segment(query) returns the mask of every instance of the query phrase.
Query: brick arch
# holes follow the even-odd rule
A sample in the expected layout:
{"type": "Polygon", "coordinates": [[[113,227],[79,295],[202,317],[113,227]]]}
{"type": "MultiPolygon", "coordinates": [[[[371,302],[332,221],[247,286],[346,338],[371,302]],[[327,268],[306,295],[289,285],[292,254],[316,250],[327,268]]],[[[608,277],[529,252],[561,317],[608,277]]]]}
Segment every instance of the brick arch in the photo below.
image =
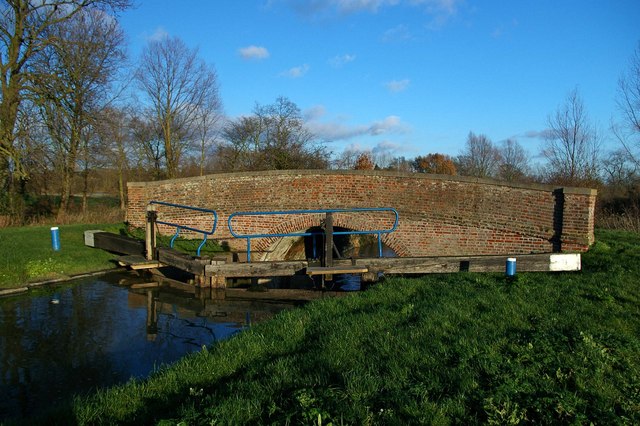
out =
{"type": "MultiPolygon", "coordinates": [[[[286,221],[281,223],[266,231],[265,233],[270,234],[300,233],[306,232],[308,229],[322,226],[322,215],[307,215],[305,219],[300,220],[286,221]]],[[[252,243],[252,250],[265,253],[261,256],[261,260],[283,260],[270,257],[269,253],[273,248],[282,243],[282,239],[275,237],[257,239],[256,243],[252,243]]],[[[351,217],[349,221],[341,218],[335,222],[333,226],[355,231],[367,231],[372,230],[364,220],[351,217]]],[[[410,256],[409,252],[399,239],[395,239],[389,236],[392,234],[383,234],[382,238],[382,242],[399,256],[410,256]]]]}
{"type": "MultiPolygon", "coordinates": [[[[164,201],[212,209],[218,211],[219,223],[214,238],[240,250],[246,249],[246,241],[233,238],[226,225],[230,214],[240,211],[300,210],[370,207],[393,207],[399,212],[400,222],[395,232],[384,237],[383,241],[401,256],[470,255],[536,253],[559,251],[585,251],[594,240],[593,231],[596,190],[533,184],[517,184],[475,178],[373,171],[293,170],[283,171],[229,173],[153,182],[128,183],[127,221],[133,226],[144,227],[146,207],[151,200],[164,201]]],[[[285,224],[286,220],[247,224],[257,230],[278,229],[305,229],[306,223],[285,224]]],[[[354,220],[340,226],[352,229],[361,229],[363,225],[354,220]]],[[[273,242],[253,242],[266,247],[273,242]]]]}

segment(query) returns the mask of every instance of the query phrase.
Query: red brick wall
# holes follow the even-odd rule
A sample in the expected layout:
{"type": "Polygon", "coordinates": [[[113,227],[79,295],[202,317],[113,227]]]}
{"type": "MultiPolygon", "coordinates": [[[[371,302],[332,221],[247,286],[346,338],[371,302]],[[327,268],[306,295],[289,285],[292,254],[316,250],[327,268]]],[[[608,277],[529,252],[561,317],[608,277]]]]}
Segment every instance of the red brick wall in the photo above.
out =
{"type": "MultiPolygon", "coordinates": [[[[246,248],[246,241],[234,239],[229,233],[227,219],[231,213],[241,211],[298,210],[367,207],[394,207],[399,213],[400,220],[397,231],[384,237],[383,241],[401,256],[501,254],[516,254],[558,251],[585,251],[593,242],[594,214],[596,190],[580,188],[562,188],[533,184],[514,184],[482,179],[421,174],[404,174],[376,171],[308,171],[304,170],[232,173],[145,183],[129,183],[127,219],[132,226],[143,227],[148,202],[154,200],[213,209],[217,211],[219,221],[214,237],[227,242],[234,248],[246,248]]],[[[236,218],[233,222],[235,232],[264,233],[303,231],[320,223],[321,215],[236,218]]],[[[393,218],[386,214],[336,214],[335,225],[360,230],[389,228],[393,218]]],[[[206,215],[200,214],[185,216],[162,206],[159,210],[159,220],[172,216],[188,226],[211,228],[206,215]]],[[[265,250],[273,243],[274,238],[252,241],[252,249],[265,250]]]]}

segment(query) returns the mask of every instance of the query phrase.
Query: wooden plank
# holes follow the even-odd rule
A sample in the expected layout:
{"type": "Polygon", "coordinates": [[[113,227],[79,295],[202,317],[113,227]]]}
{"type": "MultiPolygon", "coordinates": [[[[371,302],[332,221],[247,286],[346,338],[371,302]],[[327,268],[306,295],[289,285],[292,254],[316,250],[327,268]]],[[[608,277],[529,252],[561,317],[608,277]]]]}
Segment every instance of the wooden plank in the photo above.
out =
{"type": "Polygon", "coordinates": [[[143,283],[133,284],[129,287],[132,289],[141,289],[156,288],[160,287],[160,286],[159,282],[152,282],[148,283],[143,283]]]}
{"type": "Polygon", "coordinates": [[[513,257],[517,259],[517,272],[564,271],[574,271],[580,269],[579,254],[546,254],[469,256],[435,257],[389,258],[334,259],[334,270],[312,267],[305,261],[260,262],[252,263],[236,263],[216,265],[206,265],[205,270],[205,276],[221,276],[233,278],[240,277],[256,277],[287,276],[324,270],[326,274],[351,273],[359,273],[412,274],[471,272],[505,272],[506,258],[513,257]]]}
{"type": "Polygon", "coordinates": [[[306,274],[310,276],[319,275],[348,274],[357,274],[366,273],[369,271],[368,267],[360,266],[356,266],[347,265],[343,266],[321,267],[306,267],[306,274]]]}
{"type": "Polygon", "coordinates": [[[166,265],[170,265],[185,271],[198,275],[204,275],[205,265],[208,261],[197,259],[187,254],[179,252],[170,248],[158,248],[157,251],[158,256],[157,257],[158,261],[166,265]]]}
{"type": "MultiPolygon", "coordinates": [[[[554,254],[546,253],[544,254],[471,256],[402,258],[378,258],[356,259],[355,264],[359,266],[367,266],[370,272],[382,272],[388,274],[398,274],[449,273],[465,271],[474,272],[505,272],[506,258],[514,256],[517,260],[517,272],[531,272],[568,270],[572,271],[579,270],[579,262],[567,263],[571,266],[561,266],[561,259],[568,257],[575,257],[575,254],[554,254]],[[551,256],[555,256],[556,269],[551,269],[551,256]]],[[[350,263],[350,261],[335,261],[339,263],[350,263]]]]}
{"type": "Polygon", "coordinates": [[[145,241],[125,236],[119,235],[107,232],[95,232],[93,235],[93,247],[120,254],[139,255],[144,256],[145,252],[145,241]]]}
{"type": "Polygon", "coordinates": [[[251,277],[289,276],[299,274],[303,274],[308,265],[308,261],[283,261],[279,262],[266,262],[244,263],[233,263],[210,265],[205,265],[205,276],[220,276],[232,278],[251,277]]]}
{"type": "Polygon", "coordinates": [[[160,262],[153,260],[147,260],[144,256],[138,255],[125,255],[127,256],[122,256],[117,259],[118,265],[128,267],[134,270],[139,270],[155,268],[159,267],[162,265],[160,262]]]}

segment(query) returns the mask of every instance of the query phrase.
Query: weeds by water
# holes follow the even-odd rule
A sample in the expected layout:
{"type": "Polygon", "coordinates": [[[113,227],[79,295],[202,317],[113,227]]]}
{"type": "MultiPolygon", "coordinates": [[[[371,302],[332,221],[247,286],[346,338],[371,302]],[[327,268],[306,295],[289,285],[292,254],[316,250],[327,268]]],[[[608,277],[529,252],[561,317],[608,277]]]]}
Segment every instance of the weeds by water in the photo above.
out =
{"type": "Polygon", "coordinates": [[[145,381],[135,381],[76,401],[73,413],[58,413],[61,419],[82,424],[180,424],[409,424],[638,424],[640,415],[640,236],[632,234],[608,232],[599,234],[597,244],[584,256],[582,273],[520,274],[515,282],[507,283],[502,275],[466,273],[390,279],[366,292],[343,298],[321,300],[298,310],[282,313],[277,318],[162,369],[145,381]]]}

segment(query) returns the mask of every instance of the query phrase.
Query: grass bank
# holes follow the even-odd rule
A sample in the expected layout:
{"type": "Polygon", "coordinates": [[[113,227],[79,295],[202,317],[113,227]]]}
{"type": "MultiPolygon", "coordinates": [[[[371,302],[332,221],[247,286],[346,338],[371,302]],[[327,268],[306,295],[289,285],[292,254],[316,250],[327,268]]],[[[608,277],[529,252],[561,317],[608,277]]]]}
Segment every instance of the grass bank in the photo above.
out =
{"type": "Polygon", "coordinates": [[[84,230],[99,229],[118,232],[122,224],[77,224],[59,226],[61,249],[57,251],[52,250],[50,226],[36,226],[5,228],[0,229],[0,289],[4,289],[22,287],[28,283],[68,277],[73,275],[107,269],[115,267],[114,259],[116,255],[84,246],[84,230]]]}
{"type": "Polygon", "coordinates": [[[618,232],[599,232],[597,244],[584,256],[582,273],[521,273],[515,283],[507,283],[502,275],[466,273],[390,279],[369,291],[342,298],[318,301],[298,310],[282,313],[273,320],[161,369],[146,381],[135,381],[76,400],[73,408],[59,410],[53,419],[66,424],[342,424],[585,424],[639,424],[640,416],[640,236],[618,232]]]}
{"type": "MultiPolygon", "coordinates": [[[[74,275],[108,269],[116,267],[114,259],[118,256],[105,251],[84,246],[84,231],[95,229],[131,236],[141,239],[145,238],[143,229],[128,229],[124,223],[112,223],[110,224],[85,224],[59,225],[61,250],[57,251],[52,250],[50,226],[36,226],[0,228],[0,290],[23,287],[30,283],[56,279],[63,279],[74,275]]],[[[187,240],[180,238],[175,241],[175,248],[194,255],[201,240],[187,240]]],[[[213,255],[223,250],[216,241],[208,241],[201,251],[202,255],[213,255]]],[[[162,235],[157,238],[158,246],[169,247],[171,236],[162,235]]]]}

